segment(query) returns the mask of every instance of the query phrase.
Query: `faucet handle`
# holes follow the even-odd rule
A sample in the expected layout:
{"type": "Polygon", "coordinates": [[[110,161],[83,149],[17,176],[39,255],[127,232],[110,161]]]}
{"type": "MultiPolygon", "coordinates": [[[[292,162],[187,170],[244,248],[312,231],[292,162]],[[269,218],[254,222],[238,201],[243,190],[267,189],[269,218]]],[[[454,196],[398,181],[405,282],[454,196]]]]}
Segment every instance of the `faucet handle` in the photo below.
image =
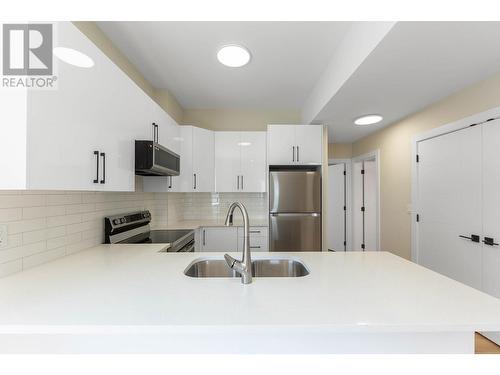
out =
{"type": "Polygon", "coordinates": [[[233,268],[235,263],[236,263],[236,259],[235,259],[228,254],[225,254],[224,257],[228,266],[232,269],[233,268]]]}

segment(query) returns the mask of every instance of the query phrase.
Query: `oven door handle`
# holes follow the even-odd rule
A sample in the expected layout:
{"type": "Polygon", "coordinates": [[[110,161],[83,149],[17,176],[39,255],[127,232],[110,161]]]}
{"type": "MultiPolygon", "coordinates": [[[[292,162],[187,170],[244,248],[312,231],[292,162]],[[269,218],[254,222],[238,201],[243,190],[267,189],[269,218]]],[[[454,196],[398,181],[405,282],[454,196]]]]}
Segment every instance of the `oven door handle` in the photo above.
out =
{"type": "Polygon", "coordinates": [[[195,242],[193,241],[191,241],[183,247],[176,252],[194,252],[195,242]]]}

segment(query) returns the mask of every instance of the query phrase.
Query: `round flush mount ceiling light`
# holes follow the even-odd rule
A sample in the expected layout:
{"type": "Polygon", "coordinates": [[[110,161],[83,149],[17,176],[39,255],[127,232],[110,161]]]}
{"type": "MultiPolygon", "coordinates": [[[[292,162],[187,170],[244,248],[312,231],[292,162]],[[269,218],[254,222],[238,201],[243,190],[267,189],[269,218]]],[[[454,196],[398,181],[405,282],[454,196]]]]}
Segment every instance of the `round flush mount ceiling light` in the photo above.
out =
{"type": "Polygon", "coordinates": [[[217,56],[218,61],[222,64],[229,67],[240,67],[244,66],[248,64],[251,58],[251,54],[245,47],[238,45],[227,45],[219,49],[217,56]]]}
{"type": "Polygon", "coordinates": [[[94,66],[94,61],[90,57],[83,53],[74,49],[65,47],[56,47],[53,51],[54,55],[63,61],[71,65],[84,68],[90,68],[94,66]]]}
{"type": "Polygon", "coordinates": [[[354,123],[357,125],[362,125],[360,126],[366,125],[370,125],[375,124],[381,121],[382,121],[383,117],[381,115],[371,114],[372,115],[367,115],[359,117],[360,118],[355,119],[354,123]]]}

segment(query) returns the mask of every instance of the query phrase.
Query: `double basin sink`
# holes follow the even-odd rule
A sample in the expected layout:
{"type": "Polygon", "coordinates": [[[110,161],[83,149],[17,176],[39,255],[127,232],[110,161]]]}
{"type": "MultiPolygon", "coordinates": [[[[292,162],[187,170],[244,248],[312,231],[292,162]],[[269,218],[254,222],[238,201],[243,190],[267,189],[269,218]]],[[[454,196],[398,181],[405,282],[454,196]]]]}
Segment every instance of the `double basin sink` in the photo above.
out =
{"type": "MultiPolygon", "coordinates": [[[[295,259],[279,258],[271,259],[256,259],[252,261],[252,277],[302,277],[308,275],[309,271],[303,263],[295,259]]],[[[240,277],[239,273],[229,267],[224,259],[211,259],[203,258],[194,260],[186,269],[183,273],[187,276],[195,278],[225,278],[240,277]]]]}

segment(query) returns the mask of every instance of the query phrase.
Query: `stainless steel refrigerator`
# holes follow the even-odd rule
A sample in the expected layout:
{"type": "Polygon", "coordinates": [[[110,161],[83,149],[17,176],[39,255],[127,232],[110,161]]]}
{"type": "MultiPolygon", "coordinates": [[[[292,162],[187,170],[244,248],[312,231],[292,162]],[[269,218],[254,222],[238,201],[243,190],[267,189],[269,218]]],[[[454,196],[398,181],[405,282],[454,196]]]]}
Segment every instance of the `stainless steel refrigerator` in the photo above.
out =
{"type": "Polygon", "coordinates": [[[270,170],[269,187],[270,200],[269,215],[269,227],[270,251],[322,251],[322,226],[321,209],[322,205],[321,184],[321,172],[314,170],[297,170],[270,170]]]}

